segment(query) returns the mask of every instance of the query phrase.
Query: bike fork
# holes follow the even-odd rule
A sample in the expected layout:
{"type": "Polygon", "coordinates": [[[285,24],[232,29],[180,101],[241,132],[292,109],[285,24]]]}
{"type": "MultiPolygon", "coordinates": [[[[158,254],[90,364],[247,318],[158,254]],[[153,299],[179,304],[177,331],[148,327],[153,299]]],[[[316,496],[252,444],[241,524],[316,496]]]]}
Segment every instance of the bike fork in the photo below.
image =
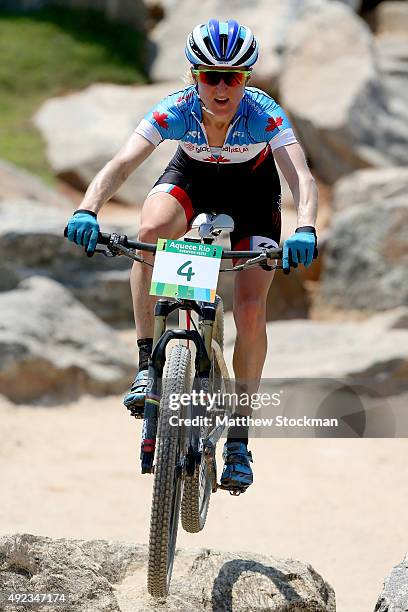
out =
{"type": "Polygon", "coordinates": [[[207,331],[204,335],[204,340],[196,330],[166,330],[166,324],[168,315],[175,310],[180,308],[181,304],[176,302],[171,302],[167,300],[158,300],[155,307],[155,322],[152,354],[149,360],[148,375],[142,433],[141,453],[140,457],[142,473],[152,473],[154,469],[154,460],[159,412],[162,376],[166,357],[166,346],[170,340],[176,339],[193,343],[196,349],[195,368],[198,376],[208,380],[208,374],[210,370],[210,362],[206,348],[209,343],[208,338],[212,312],[213,308],[204,306],[200,308],[196,303],[191,302],[191,308],[200,314],[204,313],[204,323],[208,324],[207,331]]]}
{"type": "MultiPolygon", "coordinates": [[[[157,368],[151,358],[149,359],[148,378],[144,410],[140,459],[141,459],[141,473],[152,473],[154,468],[153,466],[155,451],[157,428],[160,399],[160,393],[157,368]]],[[[160,338],[166,330],[166,326],[169,304],[167,300],[158,300],[155,306],[154,319],[153,352],[160,338]]]]}

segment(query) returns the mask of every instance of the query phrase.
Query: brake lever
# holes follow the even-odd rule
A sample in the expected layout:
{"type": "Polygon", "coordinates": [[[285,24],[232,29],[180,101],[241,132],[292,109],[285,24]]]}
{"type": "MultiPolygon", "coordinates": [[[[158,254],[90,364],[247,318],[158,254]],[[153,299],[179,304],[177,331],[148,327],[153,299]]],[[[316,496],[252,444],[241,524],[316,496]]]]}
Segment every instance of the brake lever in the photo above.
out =
{"type": "Polygon", "coordinates": [[[230,269],[221,269],[220,272],[225,271],[239,271],[244,270],[256,265],[260,265],[264,270],[266,265],[268,270],[272,270],[276,268],[276,266],[269,266],[267,263],[267,257],[266,253],[257,256],[256,258],[250,259],[246,262],[242,264],[235,266],[230,269]]]}
{"type": "Polygon", "coordinates": [[[263,264],[261,263],[266,263],[267,259],[267,257],[266,253],[264,254],[258,255],[257,257],[250,259],[242,265],[245,267],[250,267],[254,265],[263,264]]]}
{"type": "Polygon", "coordinates": [[[112,251],[103,249],[95,249],[94,253],[98,253],[103,255],[106,257],[110,258],[114,257],[118,255],[117,253],[113,253],[112,251]]]}

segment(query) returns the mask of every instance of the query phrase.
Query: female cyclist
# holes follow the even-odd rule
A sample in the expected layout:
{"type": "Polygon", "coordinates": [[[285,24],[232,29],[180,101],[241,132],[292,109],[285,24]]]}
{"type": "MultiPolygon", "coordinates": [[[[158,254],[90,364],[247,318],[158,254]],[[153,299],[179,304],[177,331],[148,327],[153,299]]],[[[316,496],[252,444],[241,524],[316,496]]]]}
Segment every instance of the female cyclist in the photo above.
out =
{"type": "MultiPolygon", "coordinates": [[[[278,164],[290,187],[297,211],[297,230],[284,244],[283,267],[288,269],[290,261],[307,266],[311,264],[316,243],[317,190],[303,153],[284,111],[270,96],[258,89],[246,86],[258,56],[258,44],[250,29],[233,20],[223,21],[213,19],[204,24],[197,25],[187,38],[185,53],[190,63],[193,84],[171,94],[157,104],[142,120],[123,147],[92,181],[79,208],[68,222],[68,238],[84,247],[90,256],[95,250],[99,227],[96,214],[129,176],[154,150],[165,139],[177,140],[179,145],[176,153],[148,195],[143,206],[138,240],[153,243],[159,238],[178,238],[185,233],[193,216],[209,210],[231,214],[236,224],[231,236],[231,248],[237,250],[254,250],[259,246],[278,246],[281,232],[281,186],[274,162],[278,164]]],[[[237,380],[248,381],[251,393],[257,391],[267,351],[266,322],[266,299],[275,272],[256,267],[236,275],[233,300],[233,311],[237,332],[233,358],[234,375],[237,380]]],[[[152,348],[154,296],[150,296],[151,268],[134,262],[131,274],[131,287],[139,351],[139,369],[130,391],[123,400],[127,407],[144,406],[148,359],[152,348]]],[[[253,482],[247,427],[237,425],[229,428],[223,456],[225,463],[221,479],[223,485],[244,489],[253,482]]],[[[238,408],[239,415],[249,414],[246,408],[238,408]]]]}

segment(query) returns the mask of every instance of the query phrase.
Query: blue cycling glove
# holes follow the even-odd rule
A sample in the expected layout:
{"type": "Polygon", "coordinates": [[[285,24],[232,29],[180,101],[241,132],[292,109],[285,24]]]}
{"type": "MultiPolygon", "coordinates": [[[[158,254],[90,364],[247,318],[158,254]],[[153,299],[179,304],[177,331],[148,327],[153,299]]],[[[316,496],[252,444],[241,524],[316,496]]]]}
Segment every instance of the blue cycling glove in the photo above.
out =
{"type": "Polygon", "coordinates": [[[68,222],[66,230],[66,234],[69,240],[79,245],[84,246],[87,255],[91,257],[94,253],[97,243],[100,229],[97,219],[97,215],[92,211],[79,209],[73,213],[73,215],[68,222]]]}
{"type": "Polygon", "coordinates": [[[306,226],[297,228],[294,234],[284,242],[283,248],[282,267],[284,272],[288,273],[290,269],[290,266],[297,267],[297,264],[302,264],[306,267],[310,266],[314,257],[317,257],[317,241],[315,228],[311,226],[306,226]]]}

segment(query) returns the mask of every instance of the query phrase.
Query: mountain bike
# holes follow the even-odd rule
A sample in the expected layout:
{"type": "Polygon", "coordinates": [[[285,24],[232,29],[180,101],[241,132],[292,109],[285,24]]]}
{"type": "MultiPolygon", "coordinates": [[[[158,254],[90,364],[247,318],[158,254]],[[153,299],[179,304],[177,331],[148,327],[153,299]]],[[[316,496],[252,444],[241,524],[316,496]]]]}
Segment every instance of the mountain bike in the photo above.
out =
{"type": "MultiPolygon", "coordinates": [[[[232,385],[223,355],[223,302],[217,294],[212,301],[202,301],[190,298],[187,289],[185,294],[171,299],[159,298],[155,304],[153,347],[148,369],[147,393],[143,412],[135,410],[132,415],[143,419],[141,450],[141,472],[154,475],[149,541],[148,592],[156,598],[165,597],[169,592],[180,513],[182,526],[187,532],[194,533],[201,531],[205,525],[211,494],[223,487],[217,483],[216,446],[226,426],[226,419],[233,411],[233,404],[223,398],[234,397],[232,385]],[[179,314],[179,328],[169,329],[167,324],[169,315],[177,310],[179,314]],[[220,398],[209,410],[209,398],[215,396],[220,398]],[[169,343],[174,345],[167,351],[169,343]]],[[[222,231],[231,232],[235,226],[229,215],[205,213],[198,216],[191,226],[198,234],[184,240],[192,245],[184,248],[195,248],[194,243],[210,248],[222,231]]],[[[138,252],[146,251],[157,254],[158,245],[129,240],[126,235],[100,234],[98,244],[107,246],[107,250],[95,250],[109,256],[124,255],[136,261],[149,265],[138,252]]],[[[263,248],[257,251],[230,251],[222,249],[221,259],[245,259],[243,263],[224,269],[219,272],[238,271],[259,265],[269,270],[282,267],[275,261],[283,256],[280,248],[263,248]]],[[[186,283],[194,272],[186,265],[191,263],[190,258],[177,270],[186,283]]],[[[238,489],[229,489],[231,494],[238,495],[244,491],[238,489]]]]}

